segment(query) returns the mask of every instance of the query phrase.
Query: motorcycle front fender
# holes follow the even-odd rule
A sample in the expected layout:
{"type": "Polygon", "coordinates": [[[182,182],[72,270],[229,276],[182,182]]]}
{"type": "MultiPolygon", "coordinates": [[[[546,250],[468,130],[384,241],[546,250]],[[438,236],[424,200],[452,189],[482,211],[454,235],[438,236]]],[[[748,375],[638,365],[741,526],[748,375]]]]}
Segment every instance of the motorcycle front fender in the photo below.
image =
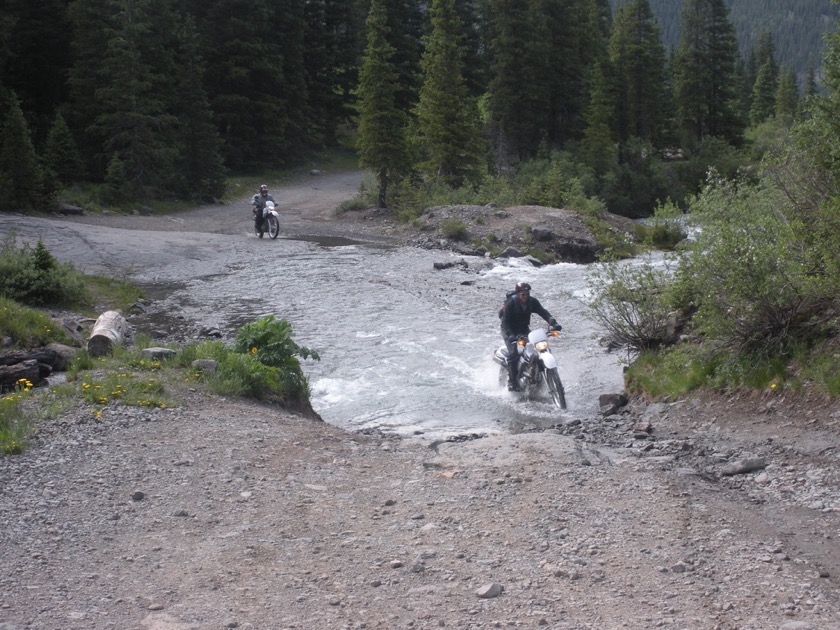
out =
{"type": "Polygon", "coordinates": [[[553,369],[559,367],[556,359],[551,352],[546,352],[539,353],[539,357],[545,369],[553,369]]]}

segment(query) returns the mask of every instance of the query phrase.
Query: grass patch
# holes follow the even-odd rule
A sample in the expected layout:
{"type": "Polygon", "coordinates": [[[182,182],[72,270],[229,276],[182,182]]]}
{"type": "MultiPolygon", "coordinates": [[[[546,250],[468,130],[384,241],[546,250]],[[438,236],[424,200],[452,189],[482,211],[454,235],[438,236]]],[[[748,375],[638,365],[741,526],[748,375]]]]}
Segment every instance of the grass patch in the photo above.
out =
{"type": "Polygon", "coordinates": [[[30,414],[23,410],[23,404],[31,395],[32,384],[22,378],[17,384],[14,391],[0,398],[0,453],[7,455],[23,452],[27,444],[27,438],[31,432],[33,426],[30,414]]]}
{"type": "Polygon", "coordinates": [[[803,390],[807,384],[812,391],[821,392],[833,398],[840,396],[840,354],[837,340],[813,349],[798,349],[793,357],[777,356],[759,358],[739,357],[713,353],[701,345],[683,345],[659,352],[652,351],[642,352],[629,367],[625,375],[625,385],[629,394],[643,395],[651,399],[676,399],[695,389],[706,389],[714,391],[732,391],[741,390],[765,392],[803,390]]]}
{"type": "Polygon", "coordinates": [[[174,399],[168,395],[161,379],[155,378],[133,372],[122,371],[105,373],[102,377],[98,377],[93,373],[81,373],[78,384],[80,397],[83,401],[96,406],[105,406],[115,401],[130,406],[157,408],[164,408],[174,406],[174,399]]]}
{"type": "Polygon", "coordinates": [[[669,353],[642,352],[629,367],[625,375],[625,385],[628,392],[633,395],[643,395],[654,400],[675,399],[692,390],[707,384],[712,366],[705,357],[698,356],[693,348],[682,347],[673,349],[669,353]]]}
{"type": "Polygon", "coordinates": [[[0,336],[11,338],[12,347],[24,349],[42,346],[52,342],[69,343],[69,339],[67,335],[45,312],[20,305],[14,301],[5,297],[0,297],[0,336]]]}
{"type": "Polygon", "coordinates": [[[108,303],[109,309],[126,311],[131,306],[143,298],[142,290],[135,284],[127,278],[111,278],[100,276],[85,276],[84,281],[87,289],[96,304],[108,303]]]}

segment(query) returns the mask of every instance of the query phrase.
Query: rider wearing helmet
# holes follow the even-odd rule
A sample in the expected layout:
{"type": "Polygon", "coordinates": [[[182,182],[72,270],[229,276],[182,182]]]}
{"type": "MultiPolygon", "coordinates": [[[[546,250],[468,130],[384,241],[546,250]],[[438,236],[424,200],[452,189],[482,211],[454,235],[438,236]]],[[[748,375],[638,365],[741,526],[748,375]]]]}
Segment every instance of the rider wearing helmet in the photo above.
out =
{"type": "Polygon", "coordinates": [[[264,233],[263,224],[263,209],[267,201],[274,201],[273,196],[269,194],[267,185],[263,184],[259,188],[259,193],[253,196],[252,203],[255,207],[254,209],[255,217],[255,228],[261,239],[264,233]]]}
{"type": "Polygon", "coordinates": [[[542,306],[538,299],[530,296],[531,286],[526,282],[518,282],[515,287],[515,294],[505,305],[501,319],[501,333],[508,349],[508,389],[512,391],[520,391],[517,374],[519,354],[517,344],[517,337],[530,333],[530,320],[532,312],[538,314],[556,330],[560,330],[560,326],[547,310],[542,306]]]}

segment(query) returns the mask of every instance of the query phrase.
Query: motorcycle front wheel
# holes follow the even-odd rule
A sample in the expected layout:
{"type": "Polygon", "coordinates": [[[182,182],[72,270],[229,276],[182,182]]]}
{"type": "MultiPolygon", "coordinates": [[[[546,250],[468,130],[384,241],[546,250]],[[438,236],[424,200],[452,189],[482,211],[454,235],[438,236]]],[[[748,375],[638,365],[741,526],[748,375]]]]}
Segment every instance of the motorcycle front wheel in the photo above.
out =
{"type": "Polygon", "coordinates": [[[547,386],[552,399],[553,403],[562,410],[566,410],[567,407],[566,402],[564,388],[560,379],[557,368],[546,369],[544,374],[547,386]]]}
{"type": "Polygon", "coordinates": [[[279,234],[279,222],[276,216],[270,214],[266,219],[268,229],[268,233],[271,239],[276,239],[279,234]]]}

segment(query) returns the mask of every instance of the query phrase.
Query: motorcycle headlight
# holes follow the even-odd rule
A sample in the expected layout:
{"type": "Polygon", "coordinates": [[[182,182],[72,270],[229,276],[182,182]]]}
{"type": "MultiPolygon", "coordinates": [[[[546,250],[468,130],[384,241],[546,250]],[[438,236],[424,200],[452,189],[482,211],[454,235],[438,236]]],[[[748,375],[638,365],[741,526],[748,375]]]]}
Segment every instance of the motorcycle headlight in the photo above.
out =
{"type": "Polygon", "coordinates": [[[548,349],[548,342],[546,341],[540,341],[535,344],[535,349],[540,352],[541,352],[548,349]]]}

